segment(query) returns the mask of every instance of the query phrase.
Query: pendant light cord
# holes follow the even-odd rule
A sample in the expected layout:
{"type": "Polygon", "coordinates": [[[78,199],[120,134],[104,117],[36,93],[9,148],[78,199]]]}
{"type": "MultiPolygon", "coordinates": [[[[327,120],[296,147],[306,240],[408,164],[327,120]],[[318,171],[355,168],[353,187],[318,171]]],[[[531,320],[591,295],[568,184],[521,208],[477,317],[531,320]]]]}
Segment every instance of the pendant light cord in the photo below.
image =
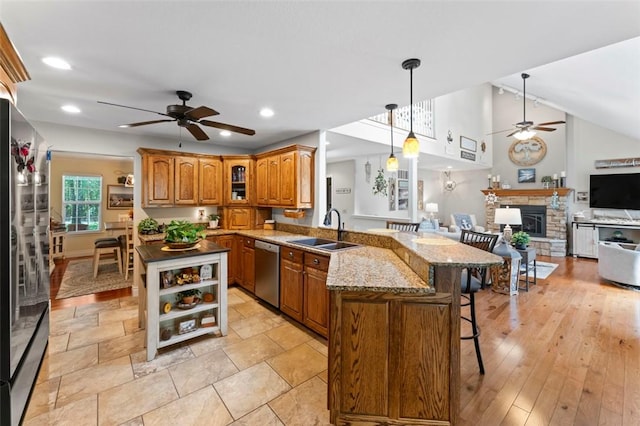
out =
{"type": "Polygon", "coordinates": [[[393,109],[390,109],[389,112],[390,127],[391,133],[391,154],[393,155],[394,146],[393,141],[393,109]]]}
{"type": "Polygon", "coordinates": [[[413,76],[413,68],[414,67],[410,68],[410,130],[411,134],[413,131],[413,127],[412,129],[413,123],[413,95],[412,97],[413,91],[413,79],[412,74],[413,76]]]}

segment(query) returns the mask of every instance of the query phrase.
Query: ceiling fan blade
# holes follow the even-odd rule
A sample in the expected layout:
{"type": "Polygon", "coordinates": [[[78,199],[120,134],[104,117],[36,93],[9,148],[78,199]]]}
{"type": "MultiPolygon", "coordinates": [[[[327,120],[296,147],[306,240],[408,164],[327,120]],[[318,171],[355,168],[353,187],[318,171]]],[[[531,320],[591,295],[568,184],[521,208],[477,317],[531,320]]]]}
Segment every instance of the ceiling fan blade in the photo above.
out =
{"type": "Polygon", "coordinates": [[[512,131],[513,129],[511,128],[509,129],[507,129],[494,132],[488,134],[486,135],[491,135],[499,133],[507,132],[508,131],[512,131]]]}
{"type": "Polygon", "coordinates": [[[194,121],[198,121],[202,118],[220,114],[211,108],[204,106],[200,106],[189,111],[184,115],[189,119],[194,121]]]}
{"type": "Polygon", "coordinates": [[[536,125],[541,126],[551,125],[560,124],[564,124],[567,122],[563,121],[552,121],[554,122],[549,122],[539,123],[536,125]]]}
{"type": "Polygon", "coordinates": [[[549,132],[557,130],[554,128],[546,127],[536,126],[532,129],[544,131],[549,131],[549,132]]]}
{"type": "Polygon", "coordinates": [[[200,127],[195,124],[192,123],[186,126],[186,127],[189,132],[198,140],[200,141],[205,140],[209,140],[208,136],[200,127]]]}
{"type": "Polygon", "coordinates": [[[506,136],[506,137],[510,137],[517,133],[521,131],[521,129],[517,129],[515,130],[511,133],[507,135],[506,136]]]}
{"type": "Polygon", "coordinates": [[[155,111],[134,107],[116,104],[102,101],[97,101],[98,103],[113,106],[120,107],[137,110],[154,113],[157,114],[165,116],[169,116],[167,114],[155,111]]]}
{"type": "Polygon", "coordinates": [[[247,135],[255,135],[255,131],[251,129],[244,128],[227,124],[206,120],[202,120],[198,123],[200,124],[216,128],[230,131],[247,135]]]}
{"type": "Polygon", "coordinates": [[[170,122],[177,121],[174,119],[165,119],[161,120],[157,120],[141,122],[132,123],[120,126],[123,127],[136,127],[145,125],[158,123],[165,122],[170,122]]]}

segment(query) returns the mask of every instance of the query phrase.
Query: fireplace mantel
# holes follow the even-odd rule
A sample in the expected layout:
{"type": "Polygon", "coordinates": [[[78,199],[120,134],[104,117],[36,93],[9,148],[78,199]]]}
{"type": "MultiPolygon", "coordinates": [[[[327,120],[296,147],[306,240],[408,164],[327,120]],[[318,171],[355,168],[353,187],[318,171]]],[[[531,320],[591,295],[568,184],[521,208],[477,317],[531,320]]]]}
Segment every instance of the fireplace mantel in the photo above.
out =
{"type": "Polygon", "coordinates": [[[552,196],[555,190],[559,196],[565,196],[569,194],[574,189],[570,188],[562,187],[564,188],[555,188],[545,189],[541,188],[531,189],[486,189],[480,190],[486,195],[493,192],[498,197],[521,196],[552,196]]]}

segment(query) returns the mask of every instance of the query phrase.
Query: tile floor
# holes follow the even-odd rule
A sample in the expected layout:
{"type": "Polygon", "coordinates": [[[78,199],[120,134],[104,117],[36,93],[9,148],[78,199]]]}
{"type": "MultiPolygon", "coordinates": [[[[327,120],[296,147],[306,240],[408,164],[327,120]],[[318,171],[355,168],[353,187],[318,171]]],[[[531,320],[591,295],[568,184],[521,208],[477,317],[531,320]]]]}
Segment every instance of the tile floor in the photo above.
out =
{"type": "Polygon", "coordinates": [[[226,337],[203,337],[163,349],[153,361],[146,362],[144,347],[144,330],[138,329],[137,300],[135,296],[52,311],[49,347],[26,416],[25,425],[242,425],[329,425],[329,413],[326,408],[327,382],[327,341],[303,328],[285,316],[261,304],[238,288],[230,288],[229,293],[229,331],[226,337]]]}

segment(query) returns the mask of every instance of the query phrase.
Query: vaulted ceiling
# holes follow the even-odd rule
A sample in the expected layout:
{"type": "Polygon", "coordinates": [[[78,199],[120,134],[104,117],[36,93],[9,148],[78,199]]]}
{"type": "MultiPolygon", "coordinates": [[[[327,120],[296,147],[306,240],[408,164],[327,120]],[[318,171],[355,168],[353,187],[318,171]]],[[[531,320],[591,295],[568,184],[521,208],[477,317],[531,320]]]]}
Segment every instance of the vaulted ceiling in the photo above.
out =
{"type": "MultiPolygon", "coordinates": [[[[640,2],[570,1],[450,1],[349,1],[268,1],[25,1],[1,0],[0,19],[22,57],[33,79],[19,85],[18,106],[30,120],[178,139],[180,131],[174,122],[119,130],[119,124],[163,118],[152,113],[97,104],[98,100],[163,112],[166,105],[178,103],[175,90],[188,90],[194,94],[190,106],[208,105],[221,113],[211,119],[257,130],[255,136],[237,135],[223,139],[214,128],[203,128],[211,138],[209,143],[251,150],[318,129],[328,129],[384,112],[384,105],[391,102],[409,104],[409,73],[401,68],[402,60],[417,56],[423,63],[414,73],[414,99],[427,99],[486,82],[520,87],[519,72],[536,70],[527,91],[594,122],[603,117],[602,108],[613,114],[603,125],[625,134],[625,112],[640,112],[638,39],[629,42],[634,56],[619,53],[604,66],[581,66],[564,59],[640,36],[640,2]],[[72,71],[55,70],[41,63],[41,58],[52,55],[62,57],[71,63],[72,71]],[[60,109],[63,104],[75,104],[82,112],[71,116],[60,109]],[[258,111],[266,105],[276,112],[270,120],[259,116],[258,111]],[[601,109],[584,108],[585,104],[600,104],[601,109]],[[630,108],[623,103],[626,97],[634,98],[630,108]],[[593,95],[588,91],[597,87],[602,91],[593,95]]],[[[637,120],[628,134],[640,138],[637,120]]]]}

